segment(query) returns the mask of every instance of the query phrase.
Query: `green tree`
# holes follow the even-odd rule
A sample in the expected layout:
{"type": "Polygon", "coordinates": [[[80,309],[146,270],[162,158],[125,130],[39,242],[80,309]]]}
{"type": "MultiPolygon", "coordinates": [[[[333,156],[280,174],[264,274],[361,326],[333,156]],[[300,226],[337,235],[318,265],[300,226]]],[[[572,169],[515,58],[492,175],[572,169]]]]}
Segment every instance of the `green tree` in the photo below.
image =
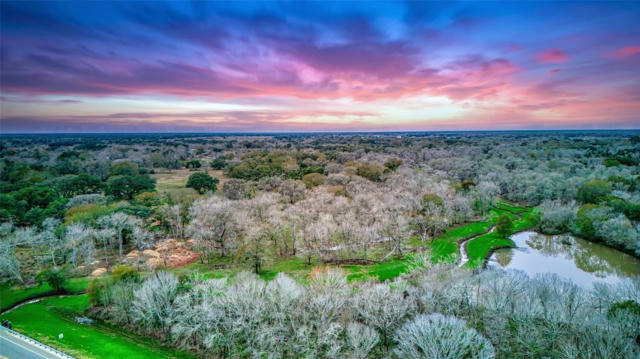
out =
{"type": "Polygon", "coordinates": [[[58,191],[65,197],[70,197],[83,194],[98,193],[102,191],[103,184],[99,178],[86,174],[82,174],[78,175],[72,175],[63,177],[58,180],[57,187],[58,191]]]}
{"type": "Polygon", "coordinates": [[[202,165],[200,161],[196,159],[188,161],[185,162],[185,167],[188,169],[195,169],[193,170],[200,168],[202,165]]]}
{"type": "Polygon", "coordinates": [[[216,192],[217,186],[218,182],[219,184],[219,179],[213,177],[206,173],[199,172],[191,175],[188,180],[186,186],[188,188],[192,188],[202,194],[208,191],[216,192]]]}
{"type": "Polygon", "coordinates": [[[513,224],[511,219],[510,218],[510,217],[505,214],[502,214],[498,219],[496,223],[496,231],[499,235],[503,237],[507,237],[511,232],[513,228],[513,224]]]}
{"type": "Polygon", "coordinates": [[[577,194],[577,199],[584,203],[598,203],[604,199],[610,194],[612,190],[611,185],[609,182],[602,180],[592,180],[585,183],[579,187],[577,194]]]}
{"type": "Polygon", "coordinates": [[[106,194],[112,196],[117,199],[132,199],[137,194],[144,192],[155,191],[155,180],[147,175],[136,175],[132,176],[126,175],[119,175],[109,178],[106,184],[106,194]]]}
{"type": "Polygon", "coordinates": [[[109,177],[116,176],[133,176],[138,174],[138,169],[137,165],[131,162],[120,162],[115,164],[110,168],[109,173],[109,177]]]}
{"type": "Polygon", "coordinates": [[[54,268],[52,269],[48,269],[43,271],[38,274],[37,278],[41,284],[46,283],[56,292],[61,292],[65,291],[65,286],[67,281],[67,277],[65,272],[62,269],[54,268]]]}
{"type": "Polygon", "coordinates": [[[230,156],[220,156],[216,158],[210,163],[211,168],[216,170],[220,170],[224,169],[227,165],[227,160],[230,159],[230,156]]]}

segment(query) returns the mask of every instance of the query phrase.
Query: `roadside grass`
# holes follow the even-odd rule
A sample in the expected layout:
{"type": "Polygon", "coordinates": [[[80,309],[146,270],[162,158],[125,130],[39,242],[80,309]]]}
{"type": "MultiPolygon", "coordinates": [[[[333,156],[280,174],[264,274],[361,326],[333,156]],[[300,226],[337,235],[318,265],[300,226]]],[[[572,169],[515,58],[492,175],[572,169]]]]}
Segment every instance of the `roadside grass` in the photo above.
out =
{"type": "MultiPolygon", "coordinates": [[[[7,308],[21,301],[35,296],[53,292],[53,290],[47,283],[42,284],[26,288],[19,286],[0,285],[0,308],[7,308]]],[[[86,277],[70,278],[66,285],[66,289],[71,292],[85,291],[92,279],[93,278],[86,277]]]]}
{"type": "Polygon", "coordinates": [[[123,359],[168,358],[193,358],[189,353],[168,348],[156,341],[149,338],[137,336],[114,327],[97,322],[93,324],[78,324],[75,320],[75,316],[81,316],[89,307],[87,295],[62,297],[52,297],[16,309],[2,316],[13,323],[15,330],[53,347],[79,358],[112,358],[123,359]],[[59,334],[63,334],[63,338],[59,339],[59,334]]]}

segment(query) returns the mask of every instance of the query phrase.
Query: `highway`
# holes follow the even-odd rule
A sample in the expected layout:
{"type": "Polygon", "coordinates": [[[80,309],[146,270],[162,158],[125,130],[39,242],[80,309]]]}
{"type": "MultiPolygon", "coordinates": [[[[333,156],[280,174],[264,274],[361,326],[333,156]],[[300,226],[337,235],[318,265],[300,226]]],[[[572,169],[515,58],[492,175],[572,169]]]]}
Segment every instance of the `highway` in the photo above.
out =
{"type": "Polygon", "coordinates": [[[32,339],[23,336],[10,331],[4,328],[0,328],[0,358],[3,359],[59,359],[63,358],[67,359],[71,357],[57,351],[32,339]]]}

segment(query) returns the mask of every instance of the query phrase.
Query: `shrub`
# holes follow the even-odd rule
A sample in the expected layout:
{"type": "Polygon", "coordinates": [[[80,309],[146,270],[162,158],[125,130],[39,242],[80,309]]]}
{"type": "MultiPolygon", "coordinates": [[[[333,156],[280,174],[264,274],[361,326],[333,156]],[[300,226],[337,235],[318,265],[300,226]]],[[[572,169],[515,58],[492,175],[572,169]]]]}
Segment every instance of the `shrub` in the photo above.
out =
{"type": "Polygon", "coordinates": [[[496,232],[503,237],[507,237],[511,232],[513,228],[513,224],[510,218],[510,217],[505,214],[502,214],[498,219],[496,223],[496,232]]]}
{"type": "Polygon", "coordinates": [[[82,205],[90,204],[103,205],[107,202],[103,195],[98,193],[92,194],[84,194],[75,196],[69,200],[66,205],[67,208],[70,208],[82,205]]]}
{"type": "Polygon", "coordinates": [[[384,168],[378,165],[374,164],[359,164],[356,171],[357,175],[365,178],[371,181],[375,182],[379,182],[383,181],[384,168]]]}
{"type": "Polygon", "coordinates": [[[95,305],[100,304],[100,299],[102,295],[102,291],[104,290],[105,286],[103,282],[97,278],[94,278],[90,283],[87,289],[87,293],[90,304],[95,305]]]}
{"type": "Polygon", "coordinates": [[[236,200],[250,198],[252,197],[253,193],[252,189],[246,181],[238,179],[231,179],[224,183],[222,190],[225,197],[229,199],[236,200]]]}
{"type": "Polygon", "coordinates": [[[302,178],[303,183],[305,184],[307,188],[312,188],[316,186],[324,184],[326,180],[326,176],[323,175],[319,173],[311,173],[304,175],[302,178]]]}
{"type": "Polygon", "coordinates": [[[160,205],[162,201],[161,200],[160,195],[156,192],[144,192],[135,196],[135,202],[147,207],[151,207],[153,206],[160,205]]]}
{"type": "Polygon", "coordinates": [[[466,191],[470,189],[471,187],[475,187],[476,186],[476,182],[472,180],[468,179],[464,179],[460,184],[461,188],[466,191]]]}
{"type": "Polygon", "coordinates": [[[108,215],[112,213],[118,209],[113,206],[105,206],[94,204],[86,204],[73,207],[67,210],[65,214],[66,223],[83,222],[91,222],[96,220],[97,218],[108,215]]]}
{"type": "Polygon", "coordinates": [[[602,180],[591,180],[579,187],[577,194],[577,199],[584,203],[597,203],[606,198],[611,192],[611,185],[609,182],[602,180]]]}
{"type": "Polygon", "coordinates": [[[473,359],[485,359],[494,358],[494,348],[489,341],[473,329],[466,326],[466,322],[451,316],[446,316],[437,313],[428,315],[419,315],[413,320],[405,324],[396,334],[396,340],[398,344],[394,352],[398,358],[419,359],[429,358],[448,359],[458,359],[462,358],[473,359]]]}
{"type": "Polygon", "coordinates": [[[341,196],[346,197],[347,195],[347,193],[345,187],[341,185],[336,185],[328,188],[328,192],[334,195],[335,196],[341,196]]]}
{"type": "Polygon", "coordinates": [[[119,265],[114,268],[112,274],[112,278],[116,281],[130,281],[137,282],[140,277],[139,273],[134,267],[126,265],[119,265]]]}
{"type": "Polygon", "coordinates": [[[403,161],[397,158],[393,158],[388,160],[384,163],[384,166],[388,168],[389,170],[394,171],[400,166],[402,165],[403,161]]]}
{"type": "Polygon", "coordinates": [[[55,268],[53,269],[48,269],[41,272],[37,275],[37,279],[41,284],[46,283],[51,287],[54,291],[61,292],[65,290],[65,286],[67,279],[66,273],[60,269],[55,268]]]}

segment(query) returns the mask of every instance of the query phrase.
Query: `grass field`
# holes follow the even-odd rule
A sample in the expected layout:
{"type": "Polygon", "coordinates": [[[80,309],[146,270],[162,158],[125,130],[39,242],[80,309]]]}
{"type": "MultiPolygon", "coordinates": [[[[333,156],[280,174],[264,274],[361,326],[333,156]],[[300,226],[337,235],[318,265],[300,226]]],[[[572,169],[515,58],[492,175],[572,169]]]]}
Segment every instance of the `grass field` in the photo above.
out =
{"type": "Polygon", "coordinates": [[[78,358],[111,358],[118,359],[173,358],[192,358],[188,353],[170,349],[153,340],[136,336],[113,327],[102,324],[78,324],[75,320],[75,316],[80,316],[90,307],[86,295],[65,297],[55,297],[44,299],[39,302],[25,305],[2,316],[13,323],[15,330],[72,355],[78,358]],[[63,333],[63,338],[59,340],[58,335],[63,333]]]}
{"type": "MultiPolygon", "coordinates": [[[[156,181],[156,188],[158,192],[177,194],[179,193],[191,195],[197,195],[196,191],[190,188],[185,187],[189,177],[190,176],[197,172],[186,169],[166,170],[158,169],[155,174],[151,175],[156,181]]],[[[219,179],[220,181],[218,185],[218,192],[226,180],[226,178],[221,170],[209,170],[208,174],[219,179]]]]}

